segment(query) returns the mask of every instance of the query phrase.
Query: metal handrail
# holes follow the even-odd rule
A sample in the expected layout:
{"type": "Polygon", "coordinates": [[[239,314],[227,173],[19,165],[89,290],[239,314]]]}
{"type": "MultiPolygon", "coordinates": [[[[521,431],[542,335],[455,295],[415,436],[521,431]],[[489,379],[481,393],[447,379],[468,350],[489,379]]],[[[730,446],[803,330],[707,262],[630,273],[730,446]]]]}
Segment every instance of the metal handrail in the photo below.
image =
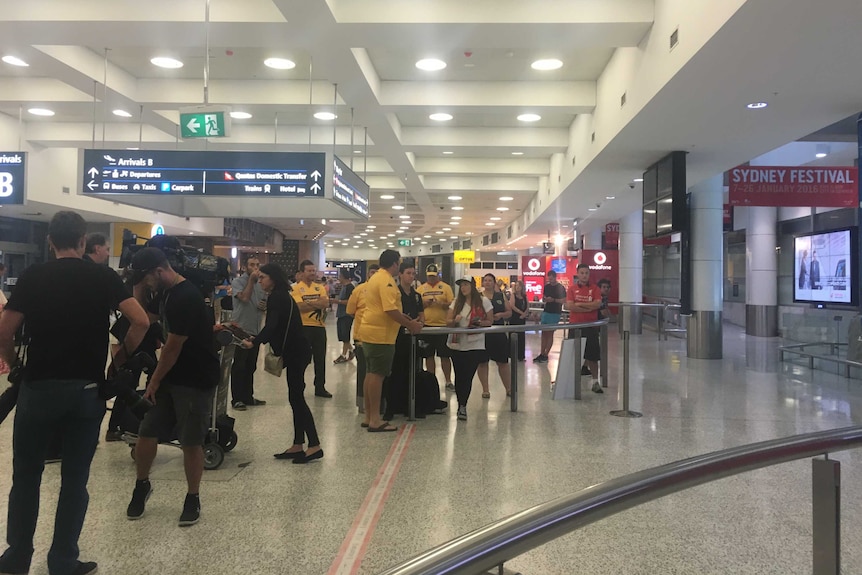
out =
{"type": "Polygon", "coordinates": [[[848,347],[850,344],[839,342],[808,342],[810,343],[792,344],[778,347],[779,355],[779,361],[785,362],[784,354],[788,353],[807,358],[809,369],[814,370],[814,360],[829,361],[844,366],[844,376],[849,379],[851,374],[850,369],[852,367],[862,368],[862,362],[840,357],[836,355],[826,355],[805,351],[803,347],[812,346],[828,346],[837,353],[837,347],[848,347]]]}
{"type": "Polygon", "coordinates": [[[738,474],[774,465],[862,446],[862,425],[777,439],[736,447],[698,456],[630,474],[589,487],[575,494],[535,506],[451,540],[385,571],[379,575],[441,575],[445,574],[472,575],[485,572],[513,558],[582,527],[644,503],[693,487],[738,474]]]}

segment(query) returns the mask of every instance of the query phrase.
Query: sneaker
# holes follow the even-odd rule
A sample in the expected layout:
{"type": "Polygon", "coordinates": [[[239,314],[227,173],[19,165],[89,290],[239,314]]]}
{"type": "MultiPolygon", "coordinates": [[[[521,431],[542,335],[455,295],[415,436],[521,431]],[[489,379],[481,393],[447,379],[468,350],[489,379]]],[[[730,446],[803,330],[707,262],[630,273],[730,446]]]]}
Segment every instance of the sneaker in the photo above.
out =
{"type": "Polygon", "coordinates": [[[332,362],[335,364],[339,364],[347,362],[348,360],[347,358],[343,356],[340,356],[332,362]]]}
{"type": "Polygon", "coordinates": [[[187,494],[184,504],[182,513],[179,519],[179,525],[180,527],[193,525],[199,522],[201,509],[199,495],[187,494]]]}
{"type": "Polygon", "coordinates": [[[328,398],[332,398],[333,396],[331,393],[324,389],[319,389],[321,390],[316,390],[314,395],[317,397],[328,398]]]}
{"type": "Polygon", "coordinates": [[[72,571],[70,575],[92,575],[97,573],[98,567],[96,562],[81,562],[79,561],[76,569],[72,571]]]}
{"type": "Polygon", "coordinates": [[[252,399],[252,402],[247,406],[262,406],[266,405],[267,402],[265,400],[261,400],[254,398],[256,399],[252,399]]]}
{"type": "Polygon", "coordinates": [[[115,430],[113,431],[106,431],[105,442],[117,442],[122,441],[122,432],[115,430]]]}
{"type": "Polygon", "coordinates": [[[145,510],[145,506],[153,491],[151,484],[148,479],[143,481],[137,481],[133,493],[131,501],[128,506],[127,511],[127,518],[130,520],[139,520],[143,515],[145,510]]]}
{"type": "Polygon", "coordinates": [[[548,363],[548,357],[544,355],[540,355],[533,359],[534,363],[548,363]]]}
{"type": "Polygon", "coordinates": [[[459,405],[457,412],[457,419],[460,421],[467,421],[467,413],[466,406],[462,405],[459,405]]]}
{"type": "Polygon", "coordinates": [[[584,376],[588,376],[592,375],[590,369],[585,365],[583,365],[581,369],[581,375],[584,376]]]}
{"type": "Polygon", "coordinates": [[[232,404],[233,409],[237,411],[244,411],[248,408],[247,407],[245,403],[241,401],[234,401],[232,404]]]}
{"type": "Polygon", "coordinates": [[[603,390],[601,385],[597,379],[593,384],[592,387],[592,392],[599,394],[603,394],[603,390]]]}
{"type": "Polygon", "coordinates": [[[454,384],[450,382],[447,382],[445,385],[446,390],[451,391],[455,391],[455,389],[456,389],[454,384]]]}

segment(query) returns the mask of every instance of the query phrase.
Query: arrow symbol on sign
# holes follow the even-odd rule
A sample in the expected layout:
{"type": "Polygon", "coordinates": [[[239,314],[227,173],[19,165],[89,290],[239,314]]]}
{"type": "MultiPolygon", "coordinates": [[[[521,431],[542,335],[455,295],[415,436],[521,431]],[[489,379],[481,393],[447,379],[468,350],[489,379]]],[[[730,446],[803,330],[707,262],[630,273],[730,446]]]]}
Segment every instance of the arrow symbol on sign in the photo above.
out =
{"type": "Polygon", "coordinates": [[[98,187],[98,184],[91,180],[92,181],[88,182],[87,186],[91,191],[95,189],[94,188],[98,187]]]}
{"type": "Polygon", "coordinates": [[[95,178],[98,175],[99,171],[95,167],[91,167],[88,171],[88,175],[89,174],[91,178],[95,178]]]}
{"type": "Polygon", "coordinates": [[[315,170],[316,171],[312,172],[311,176],[315,181],[316,182],[321,176],[321,175],[319,171],[315,170]]]}
{"type": "Polygon", "coordinates": [[[316,183],[309,188],[313,191],[318,191],[322,188],[316,183]]]}
{"type": "Polygon", "coordinates": [[[187,124],[186,127],[193,133],[197,133],[197,129],[201,126],[198,122],[197,118],[193,117],[187,124]]]}

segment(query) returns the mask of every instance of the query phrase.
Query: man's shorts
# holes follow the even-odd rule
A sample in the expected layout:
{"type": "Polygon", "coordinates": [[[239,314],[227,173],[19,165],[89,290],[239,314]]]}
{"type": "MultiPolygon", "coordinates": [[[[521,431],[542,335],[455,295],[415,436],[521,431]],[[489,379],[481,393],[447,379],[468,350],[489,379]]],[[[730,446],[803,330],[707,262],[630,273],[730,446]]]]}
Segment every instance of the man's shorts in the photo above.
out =
{"type": "Polygon", "coordinates": [[[337,318],[337,339],[341,342],[349,342],[350,340],[351,330],[354,318],[349,315],[348,315],[337,318]]]}
{"type": "Polygon", "coordinates": [[[448,334],[431,334],[420,336],[418,340],[426,342],[427,346],[421,348],[420,351],[422,357],[433,357],[435,354],[442,358],[447,358],[451,357],[452,351],[448,348],[447,343],[448,334]]]}
{"type": "Polygon", "coordinates": [[[385,377],[391,373],[392,364],[395,352],[395,344],[380,344],[364,342],[362,343],[366,365],[366,373],[371,373],[385,377]]]}
{"type": "Polygon", "coordinates": [[[203,389],[165,383],[158,388],[155,396],[156,404],[146,414],[140,426],[139,436],[149,438],[157,438],[161,441],[177,438],[182,447],[203,446],[210,424],[210,418],[215,388],[203,389]]]}
{"type": "Polygon", "coordinates": [[[486,357],[484,357],[482,363],[484,363],[490,360],[499,363],[508,363],[509,359],[509,338],[507,334],[503,333],[489,333],[485,335],[485,343],[486,357]]]}
{"type": "MultiPolygon", "coordinates": [[[[601,357],[600,340],[599,342],[600,332],[600,328],[597,327],[581,328],[581,337],[586,339],[584,350],[584,355],[583,359],[587,361],[599,362],[601,357]]],[[[568,335],[568,339],[574,339],[574,330],[569,330],[568,335]]]]}
{"type": "Polygon", "coordinates": [[[561,317],[561,313],[555,313],[543,312],[541,318],[541,325],[552,325],[559,324],[561,317]]]}

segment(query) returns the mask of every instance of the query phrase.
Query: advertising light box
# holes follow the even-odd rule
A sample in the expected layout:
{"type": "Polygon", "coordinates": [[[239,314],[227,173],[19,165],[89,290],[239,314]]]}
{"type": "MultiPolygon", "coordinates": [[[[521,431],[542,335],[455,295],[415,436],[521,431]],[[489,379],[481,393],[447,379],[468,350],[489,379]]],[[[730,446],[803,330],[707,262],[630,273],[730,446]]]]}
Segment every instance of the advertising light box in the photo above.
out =
{"type": "Polygon", "coordinates": [[[798,302],[832,304],[857,305],[857,287],[854,275],[859,273],[854,267],[857,260],[856,228],[848,228],[799,236],[794,238],[794,301],[798,302]]]}
{"type": "Polygon", "coordinates": [[[82,192],[87,195],[237,196],[260,197],[299,197],[324,198],[325,154],[308,152],[259,152],[84,150],[82,192]]]}

